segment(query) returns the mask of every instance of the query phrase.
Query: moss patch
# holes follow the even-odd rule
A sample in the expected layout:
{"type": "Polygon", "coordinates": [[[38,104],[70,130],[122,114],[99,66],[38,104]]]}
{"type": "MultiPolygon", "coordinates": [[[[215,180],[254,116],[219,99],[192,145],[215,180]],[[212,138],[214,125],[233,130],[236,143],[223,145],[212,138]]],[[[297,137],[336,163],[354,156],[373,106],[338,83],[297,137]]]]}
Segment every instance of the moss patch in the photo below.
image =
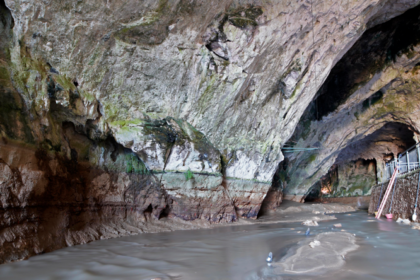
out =
{"type": "Polygon", "coordinates": [[[311,154],[313,155],[310,155],[308,159],[308,163],[311,163],[315,161],[317,157],[317,155],[315,154],[311,154]]]}
{"type": "Polygon", "coordinates": [[[184,173],[185,179],[187,181],[188,181],[194,178],[193,172],[189,169],[187,169],[189,170],[184,173]]]}
{"type": "Polygon", "coordinates": [[[144,174],[142,175],[148,174],[150,173],[145,164],[140,160],[138,156],[133,153],[130,153],[125,155],[126,165],[126,171],[127,173],[144,174]]]}
{"type": "Polygon", "coordinates": [[[254,27],[258,26],[257,19],[257,18],[263,14],[262,8],[258,6],[250,5],[245,5],[247,6],[237,7],[239,8],[230,9],[226,15],[226,20],[230,23],[236,27],[243,29],[244,29],[248,27],[254,27]]]}

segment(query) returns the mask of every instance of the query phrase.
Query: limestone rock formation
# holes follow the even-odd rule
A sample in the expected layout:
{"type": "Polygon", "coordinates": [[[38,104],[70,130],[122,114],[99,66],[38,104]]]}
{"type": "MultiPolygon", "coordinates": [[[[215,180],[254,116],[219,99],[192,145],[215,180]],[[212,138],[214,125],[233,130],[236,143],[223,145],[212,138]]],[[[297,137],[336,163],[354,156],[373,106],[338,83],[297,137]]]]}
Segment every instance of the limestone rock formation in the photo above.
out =
{"type": "MultiPolygon", "coordinates": [[[[236,221],[239,217],[256,218],[262,206],[272,209],[281,202],[283,186],[301,196],[330,168],[338,154],[349,143],[373,132],[389,121],[409,123],[414,128],[416,119],[405,115],[415,109],[416,95],[406,91],[408,86],[416,86],[418,52],[417,37],[394,50],[392,62],[369,73],[369,79],[355,91],[343,93],[343,106],[321,121],[310,122],[311,133],[297,129],[298,144],[331,147],[310,161],[304,174],[297,168],[306,158],[299,155],[290,157],[288,168],[278,168],[284,158],[281,149],[293,134],[301,116],[328,81],[330,72],[367,30],[371,30],[419,4],[419,0],[375,0],[352,2],[311,0],[293,2],[237,0],[197,1],[178,0],[52,1],[2,0],[0,4],[0,130],[1,144],[0,161],[1,215],[0,242],[5,249],[0,257],[0,262],[19,259],[65,246],[118,235],[140,232],[144,224],[163,218],[189,220],[202,219],[213,223],[236,221]],[[382,107],[372,94],[382,89],[382,107]],[[394,92],[401,92],[399,105],[393,103],[394,92]],[[363,101],[368,99],[369,106],[362,111],[363,101]],[[372,116],[378,116],[377,121],[369,125],[372,116]]],[[[357,68],[345,86],[357,84],[366,73],[357,68]]],[[[391,35],[385,31],[378,41],[391,35]]],[[[416,23],[413,17],[410,26],[414,29],[416,23]]],[[[390,34],[397,32],[389,26],[390,34]]]]}

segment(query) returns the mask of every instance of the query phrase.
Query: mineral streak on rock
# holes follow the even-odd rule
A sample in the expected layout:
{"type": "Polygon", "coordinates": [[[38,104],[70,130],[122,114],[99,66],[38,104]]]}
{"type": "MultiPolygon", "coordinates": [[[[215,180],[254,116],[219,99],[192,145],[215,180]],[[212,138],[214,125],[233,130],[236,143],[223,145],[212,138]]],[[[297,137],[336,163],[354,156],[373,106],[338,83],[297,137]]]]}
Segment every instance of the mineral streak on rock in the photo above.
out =
{"type": "MultiPolygon", "coordinates": [[[[196,1],[178,0],[52,1],[0,0],[0,7],[0,167],[1,209],[0,226],[1,262],[23,259],[36,254],[97,239],[149,231],[170,230],[164,226],[175,220],[221,222],[233,222],[240,218],[256,218],[262,206],[272,209],[281,202],[283,188],[293,172],[278,168],[283,158],[281,148],[292,135],[299,120],[334,66],[365,31],[401,14],[420,3],[416,0],[342,2],[338,1],[285,2],[273,1],[196,1]]],[[[385,110],[366,110],[360,121],[398,111],[398,105],[392,107],[392,91],[403,91],[407,86],[397,78],[397,69],[403,69],[403,79],[415,82],[418,45],[412,45],[410,55],[396,55],[389,66],[356,91],[364,93],[383,89],[385,110]]],[[[333,164],[333,158],[310,156],[308,171],[287,183],[301,197],[311,185],[315,163],[333,164]]],[[[326,137],[324,145],[340,141],[319,131],[314,135],[306,131],[302,140],[326,137]]],[[[405,107],[413,100],[400,97],[405,107]]],[[[354,92],[344,102],[354,102],[354,92]]],[[[372,99],[368,104],[374,109],[377,103],[372,99]]],[[[292,159],[291,167],[303,162],[292,159]]],[[[380,126],[376,122],[369,132],[380,126]]],[[[338,127],[332,121],[329,127],[338,127]]]]}

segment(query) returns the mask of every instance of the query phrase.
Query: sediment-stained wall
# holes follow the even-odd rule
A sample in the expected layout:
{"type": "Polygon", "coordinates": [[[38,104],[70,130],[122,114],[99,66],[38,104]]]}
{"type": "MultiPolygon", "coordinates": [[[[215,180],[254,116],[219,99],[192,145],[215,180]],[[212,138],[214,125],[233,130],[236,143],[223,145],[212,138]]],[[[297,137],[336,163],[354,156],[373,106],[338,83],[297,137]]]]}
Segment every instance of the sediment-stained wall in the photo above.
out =
{"type": "MultiPolygon", "coordinates": [[[[159,176],[148,172],[133,153],[110,141],[104,141],[88,148],[91,160],[97,154],[100,164],[95,166],[87,161],[82,161],[75,157],[68,159],[56,152],[21,145],[21,143],[7,142],[3,138],[0,142],[0,207],[0,263],[23,259],[35,254],[43,253],[64,247],[89,242],[95,240],[145,232],[154,232],[197,227],[191,224],[170,223],[170,219],[189,221],[200,219],[213,223],[237,221],[237,213],[234,202],[221,185],[222,177],[201,177],[197,174],[186,183],[179,184],[179,178],[167,178],[161,181],[159,176]],[[137,170],[129,172],[125,169],[132,167],[137,170]]],[[[72,150],[72,156],[77,155],[80,150],[72,150]]],[[[241,203],[239,198],[235,203],[241,203]]]]}

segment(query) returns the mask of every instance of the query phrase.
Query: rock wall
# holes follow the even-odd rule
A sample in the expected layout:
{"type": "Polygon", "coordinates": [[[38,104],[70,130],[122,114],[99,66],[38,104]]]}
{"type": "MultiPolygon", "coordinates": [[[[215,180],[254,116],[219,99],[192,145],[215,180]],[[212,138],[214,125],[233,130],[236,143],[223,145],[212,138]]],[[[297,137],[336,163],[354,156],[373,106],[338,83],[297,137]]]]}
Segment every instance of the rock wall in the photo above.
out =
{"type": "Polygon", "coordinates": [[[321,198],[355,197],[360,196],[369,196],[371,192],[371,188],[377,183],[376,165],[376,161],[359,159],[355,161],[351,161],[347,163],[342,163],[338,165],[334,165],[330,168],[329,172],[310,188],[304,198],[305,201],[312,201],[321,198]]]}
{"type": "Polygon", "coordinates": [[[372,187],[377,184],[376,175],[376,162],[371,160],[358,160],[345,165],[340,165],[338,171],[338,175],[341,179],[337,187],[337,191],[340,193],[339,196],[359,196],[370,195],[372,187]]]}
{"type": "Polygon", "coordinates": [[[119,173],[110,171],[106,172],[98,168],[93,168],[85,164],[79,164],[75,158],[69,160],[46,150],[36,150],[32,148],[4,141],[0,145],[0,186],[1,192],[0,245],[2,249],[0,256],[0,262],[19,260],[30,256],[64,247],[88,242],[96,239],[113,237],[141,232],[141,224],[152,216],[159,217],[167,205],[164,191],[152,176],[146,175],[139,175],[119,173]]]}
{"type": "MultiPolygon", "coordinates": [[[[392,199],[392,191],[388,198],[383,211],[382,216],[389,213],[393,213],[393,219],[403,218],[404,219],[411,219],[411,217],[414,212],[415,201],[416,201],[417,188],[419,177],[419,172],[418,170],[397,178],[395,187],[394,198],[392,199]],[[392,206],[391,211],[389,211],[391,204],[391,199],[392,201],[392,206]]],[[[372,193],[370,202],[369,207],[369,213],[373,214],[377,211],[378,207],[379,199],[383,200],[384,194],[388,185],[388,182],[385,182],[382,187],[382,184],[377,185],[372,189],[372,193]]],[[[420,208],[418,204],[416,211],[418,216],[420,208]]]]}
{"type": "MultiPolygon", "coordinates": [[[[202,219],[213,222],[233,222],[239,217],[256,218],[263,204],[271,209],[281,202],[284,183],[272,182],[277,170],[281,178],[293,178],[288,184],[305,191],[313,184],[299,183],[308,177],[297,174],[287,175],[277,167],[283,159],[281,148],[292,135],[299,120],[334,66],[366,30],[397,16],[419,4],[419,0],[341,1],[301,1],[293,2],[237,0],[199,1],[174,0],[56,1],[1,0],[0,5],[0,110],[2,214],[0,241],[5,249],[0,261],[10,261],[73,244],[140,231],[153,221],[158,224],[153,230],[166,227],[158,218],[202,219]]],[[[397,57],[397,63],[405,71],[417,63],[418,55],[397,57]]],[[[395,71],[394,67],[380,77],[391,77],[395,71]]],[[[397,83],[391,90],[399,90],[405,83],[397,83]]],[[[391,81],[385,79],[381,87],[391,81]]]]}
{"type": "MultiPolygon", "coordinates": [[[[160,142],[156,146],[145,140],[149,134],[143,128],[143,123],[148,120],[161,121],[169,117],[187,122],[207,137],[224,158],[225,174],[233,180],[252,180],[263,183],[256,188],[266,192],[279,163],[283,158],[280,148],[292,134],[299,118],[334,65],[365,30],[398,15],[420,2],[414,0],[349,2],[344,4],[339,1],[301,1],[293,4],[275,1],[182,1],[108,1],[96,0],[87,2],[6,0],[15,22],[10,50],[13,81],[28,106],[32,107],[46,124],[45,115],[48,110],[47,89],[43,83],[50,74],[43,73],[42,64],[48,65],[56,76],[50,94],[56,93],[60,103],[65,107],[74,96],[67,96],[60,89],[71,89],[74,93],[74,84],[83,102],[93,104],[79,115],[85,118],[96,119],[98,114],[93,108],[99,107],[100,116],[98,131],[104,134],[111,133],[119,144],[134,150],[151,170],[165,171],[164,157],[170,144],[160,142]]],[[[184,165],[194,171],[194,163],[184,165]]],[[[216,167],[222,163],[212,162],[216,167]]]]}

